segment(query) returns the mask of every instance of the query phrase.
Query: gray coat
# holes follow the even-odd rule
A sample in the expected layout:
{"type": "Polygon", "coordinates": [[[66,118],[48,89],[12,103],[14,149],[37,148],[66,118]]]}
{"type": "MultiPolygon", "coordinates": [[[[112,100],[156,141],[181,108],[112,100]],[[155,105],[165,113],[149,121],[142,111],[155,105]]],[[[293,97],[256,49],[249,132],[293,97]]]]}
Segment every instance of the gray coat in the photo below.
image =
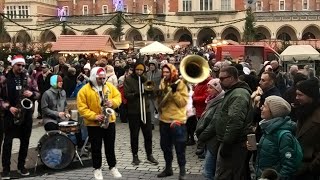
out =
{"type": "Polygon", "coordinates": [[[51,87],[51,88],[44,92],[44,93],[42,96],[41,103],[41,107],[44,124],[51,122],[56,123],[56,124],[62,121],[60,117],[59,116],[59,112],[65,112],[65,110],[67,106],[66,96],[66,92],[63,90],[59,90],[51,87]]]}
{"type": "Polygon", "coordinates": [[[147,80],[150,80],[154,82],[155,84],[155,89],[159,89],[159,87],[161,79],[162,74],[160,69],[158,68],[158,64],[156,60],[152,60],[149,62],[149,66],[150,64],[154,64],[156,68],[155,71],[150,71],[150,69],[147,73],[147,80]]]}

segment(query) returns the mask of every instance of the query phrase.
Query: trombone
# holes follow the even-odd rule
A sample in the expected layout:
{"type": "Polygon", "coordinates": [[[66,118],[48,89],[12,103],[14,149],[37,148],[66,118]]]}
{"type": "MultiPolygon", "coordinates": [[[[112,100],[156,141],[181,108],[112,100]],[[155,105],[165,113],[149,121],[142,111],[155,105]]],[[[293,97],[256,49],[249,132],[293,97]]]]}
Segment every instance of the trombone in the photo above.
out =
{"type": "Polygon", "coordinates": [[[145,125],[146,123],[146,109],[145,104],[144,89],[144,85],[141,81],[141,77],[139,76],[138,75],[139,88],[139,92],[140,106],[140,110],[141,120],[145,125]]]}

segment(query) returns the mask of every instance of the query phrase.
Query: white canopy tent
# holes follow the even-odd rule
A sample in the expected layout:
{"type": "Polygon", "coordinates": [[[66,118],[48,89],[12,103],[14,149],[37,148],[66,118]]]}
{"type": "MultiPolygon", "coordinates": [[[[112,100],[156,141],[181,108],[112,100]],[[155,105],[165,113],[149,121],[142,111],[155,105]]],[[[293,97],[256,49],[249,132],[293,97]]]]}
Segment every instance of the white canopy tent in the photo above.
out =
{"type": "Polygon", "coordinates": [[[319,60],[320,62],[320,53],[310,45],[293,45],[288,47],[280,54],[280,58],[282,62],[299,61],[312,61],[319,60]]]}
{"type": "Polygon", "coordinates": [[[160,53],[165,54],[172,54],[175,52],[172,49],[156,41],[147,46],[140,49],[140,53],[143,55],[147,55],[160,54],[160,53]]]}

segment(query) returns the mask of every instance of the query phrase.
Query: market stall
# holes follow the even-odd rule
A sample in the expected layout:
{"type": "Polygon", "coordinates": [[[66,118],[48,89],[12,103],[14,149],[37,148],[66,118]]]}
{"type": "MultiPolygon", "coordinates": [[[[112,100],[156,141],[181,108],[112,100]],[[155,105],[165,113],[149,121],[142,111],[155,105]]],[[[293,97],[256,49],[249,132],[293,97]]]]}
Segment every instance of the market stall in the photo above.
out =
{"type": "Polygon", "coordinates": [[[160,53],[165,54],[172,54],[175,52],[172,49],[164,45],[159,42],[156,41],[152,43],[151,44],[140,49],[140,53],[143,55],[147,55],[160,54],[160,53]]]}
{"type": "Polygon", "coordinates": [[[298,69],[303,69],[308,64],[308,68],[312,68],[315,72],[319,72],[319,68],[320,58],[320,53],[310,45],[293,45],[288,47],[280,54],[280,59],[283,64],[284,68],[288,71],[291,65],[296,65],[300,68],[298,69]]]}

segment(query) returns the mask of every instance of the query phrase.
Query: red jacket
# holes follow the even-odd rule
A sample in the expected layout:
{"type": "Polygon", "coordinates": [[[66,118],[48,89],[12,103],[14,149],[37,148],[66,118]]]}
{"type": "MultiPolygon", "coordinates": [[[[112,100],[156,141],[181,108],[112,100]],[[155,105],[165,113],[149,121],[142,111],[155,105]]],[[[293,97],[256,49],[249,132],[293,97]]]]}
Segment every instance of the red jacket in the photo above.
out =
{"type": "Polygon", "coordinates": [[[193,101],[193,105],[196,110],[196,115],[199,119],[200,118],[202,114],[205,109],[206,105],[205,101],[208,95],[207,90],[207,83],[213,78],[209,77],[204,81],[198,84],[194,87],[194,93],[192,97],[193,101]]]}

